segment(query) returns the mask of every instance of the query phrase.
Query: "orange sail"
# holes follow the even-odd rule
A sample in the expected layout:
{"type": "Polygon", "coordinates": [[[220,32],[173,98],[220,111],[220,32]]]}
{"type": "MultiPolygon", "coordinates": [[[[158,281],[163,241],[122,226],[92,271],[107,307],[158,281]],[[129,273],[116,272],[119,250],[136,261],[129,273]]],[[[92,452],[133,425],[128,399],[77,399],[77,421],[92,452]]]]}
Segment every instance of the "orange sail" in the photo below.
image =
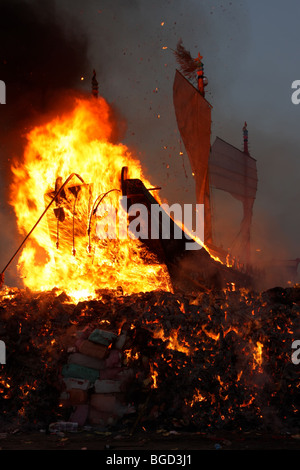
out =
{"type": "Polygon", "coordinates": [[[211,106],[201,93],[177,70],[176,71],[173,87],[173,99],[178,128],[180,133],[190,161],[195,180],[196,188],[196,200],[197,204],[204,204],[204,214],[205,218],[204,233],[204,243],[210,243],[212,238],[209,188],[208,163],[210,152],[211,120],[211,106]]]}

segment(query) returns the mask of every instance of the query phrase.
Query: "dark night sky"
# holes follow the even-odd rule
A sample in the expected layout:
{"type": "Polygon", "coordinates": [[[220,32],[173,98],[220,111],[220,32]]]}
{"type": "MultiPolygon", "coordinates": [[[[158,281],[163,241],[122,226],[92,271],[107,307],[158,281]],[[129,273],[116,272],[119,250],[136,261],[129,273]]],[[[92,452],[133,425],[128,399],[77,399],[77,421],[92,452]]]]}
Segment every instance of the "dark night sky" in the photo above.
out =
{"type": "MultiPolygon", "coordinates": [[[[172,51],[180,38],[194,57],[201,52],[208,81],[207,98],[213,106],[212,141],[216,135],[238,147],[242,148],[242,129],[245,119],[248,123],[250,152],[257,160],[259,180],[257,199],[254,209],[253,248],[260,248],[270,256],[291,258],[300,257],[299,241],[300,221],[298,206],[300,198],[299,181],[300,163],[298,151],[300,140],[300,107],[291,103],[291,82],[300,78],[299,44],[300,40],[300,3],[296,0],[241,0],[237,1],[219,0],[82,0],[47,2],[6,1],[0,0],[0,19],[0,79],[5,80],[7,88],[7,105],[1,107],[1,141],[2,181],[1,206],[1,259],[16,248],[17,240],[5,198],[7,155],[5,140],[10,131],[23,129],[33,116],[51,111],[64,89],[75,88],[88,92],[93,68],[97,71],[100,93],[118,108],[127,122],[127,132],[122,141],[130,146],[141,161],[146,174],[153,184],[162,186],[161,196],[169,202],[194,202],[194,184],[187,156],[180,157],[179,152],[184,150],[176,125],[172,99],[172,87],[176,63],[172,51]],[[29,96],[32,107],[26,106],[29,96]],[[36,88],[40,93],[36,99],[36,88]]],[[[236,223],[230,212],[233,208],[239,214],[239,207],[217,194],[214,199],[217,237],[225,216],[236,223]]]]}

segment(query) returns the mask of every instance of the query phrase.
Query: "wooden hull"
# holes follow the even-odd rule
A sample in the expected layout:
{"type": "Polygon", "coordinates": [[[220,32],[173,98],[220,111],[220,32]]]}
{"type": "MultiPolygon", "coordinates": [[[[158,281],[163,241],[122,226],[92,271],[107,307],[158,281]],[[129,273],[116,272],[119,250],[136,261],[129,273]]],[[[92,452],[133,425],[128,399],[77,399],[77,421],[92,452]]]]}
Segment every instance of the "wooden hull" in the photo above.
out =
{"type": "Polygon", "coordinates": [[[122,179],[122,195],[127,197],[127,212],[133,204],[143,204],[147,209],[147,214],[148,220],[144,222],[148,232],[148,236],[140,239],[145,245],[157,258],[160,263],[164,263],[167,267],[173,284],[174,290],[194,290],[221,289],[233,284],[236,286],[251,286],[251,278],[247,275],[227,266],[211,257],[208,251],[203,247],[198,246],[199,249],[187,250],[186,247],[188,242],[195,243],[188,236],[186,232],[180,229],[182,233],[182,238],[174,238],[175,228],[178,234],[178,227],[172,219],[162,208],[161,210],[164,214],[163,219],[156,220],[156,224],[160,227],[158,239],[153,239],[151,231],[151,215],[152,205],[159,205],[157,201],[150,192],[144,185],[142,181],[137,179],[127,179],[124,171],[122,179]],[[162,228],[163,220],[170,224],[170,235],[167,239],[162,236],[162,228]]]}

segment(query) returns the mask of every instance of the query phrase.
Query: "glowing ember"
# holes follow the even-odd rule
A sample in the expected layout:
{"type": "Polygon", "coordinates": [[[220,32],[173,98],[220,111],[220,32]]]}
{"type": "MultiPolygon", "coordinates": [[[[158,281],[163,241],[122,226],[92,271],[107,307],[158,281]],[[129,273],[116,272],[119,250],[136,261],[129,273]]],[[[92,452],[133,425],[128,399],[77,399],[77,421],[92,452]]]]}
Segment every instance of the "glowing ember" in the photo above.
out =
{"type": "Polygon", "coordinates": [[[253,355],[255,362],[255,368],[257,365],[259,371],[261,368],[263,360],[262,354],[263,352],[263,345],[262,343],[258,341],[254,349],[253,355]]]}
{"type": "MultiPolygon", "coordinates": [[[[154,368],[152,364],[150,362],[150,369],[152,380],[153,380],[152,387],[153,388],[155,389],[158,388],[157,381],[158,373],[154,368]]],[[[157,364],[155,364],[156,366],[157,368],[157,364]]]]}
{"type": "Polygon", "coordinates": [[[154,331],[153,336],[155,338],[159,338],[163,340],[168,342],[167,347],[169,349],[171,349],[182,352],[189,355],[190,351],[188,345],[183,340],[181,341],[178,340],[178,330],[172,330],[168,333],[168,337],[166,339],[163,329],[159,329],[154,331]]]}

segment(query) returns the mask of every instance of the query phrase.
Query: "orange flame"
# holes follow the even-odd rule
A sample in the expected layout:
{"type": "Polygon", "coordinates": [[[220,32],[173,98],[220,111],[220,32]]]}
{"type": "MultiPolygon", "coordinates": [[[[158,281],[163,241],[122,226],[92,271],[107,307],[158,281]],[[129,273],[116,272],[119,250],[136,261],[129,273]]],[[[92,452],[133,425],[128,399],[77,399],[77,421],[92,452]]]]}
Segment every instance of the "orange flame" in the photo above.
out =
{"type": "MultiPolygon", "coordinates": [[[[119,217],[128,215],[119,206],[121,169],[126,165],[129,169],[129,178],[138,178],[148,185],[142,172],[140,163],[124,144],[111,142],[114,129],[109,104],[102,98],[77,98],[73,110],[51,121],[47,124],[35,127],[27,135],[27,141],[23,161],[12,165],[13,181],[10,187],[10,202],[15,209],[18,229],[22,236],[28,234],[55,193],[55,186],[58,181],[65,181],[73,173],[79,176],[71,179],[25,244],[20,256],[18,266],[25,285],[33,290],[48,290],[56,287],[63,290],[76,300],[94,296],[97,289],[106,288],[115,289],[121,285],[124,294],[159,289],[171,290],[166,268],[147,255],[145,262],[145,254],[141,243],[128,237],[120,239],[117,232],[115,239],[99,240],[96,235],[96,216],[90,220],[93,233],[91,246],[88,246],[87,229],[92,204],[99,196],[110,191],[106,198],[106,202],[117,208],[119,217]]],[[[109,217],[106,224],[112,223],[109,217]]]]}

